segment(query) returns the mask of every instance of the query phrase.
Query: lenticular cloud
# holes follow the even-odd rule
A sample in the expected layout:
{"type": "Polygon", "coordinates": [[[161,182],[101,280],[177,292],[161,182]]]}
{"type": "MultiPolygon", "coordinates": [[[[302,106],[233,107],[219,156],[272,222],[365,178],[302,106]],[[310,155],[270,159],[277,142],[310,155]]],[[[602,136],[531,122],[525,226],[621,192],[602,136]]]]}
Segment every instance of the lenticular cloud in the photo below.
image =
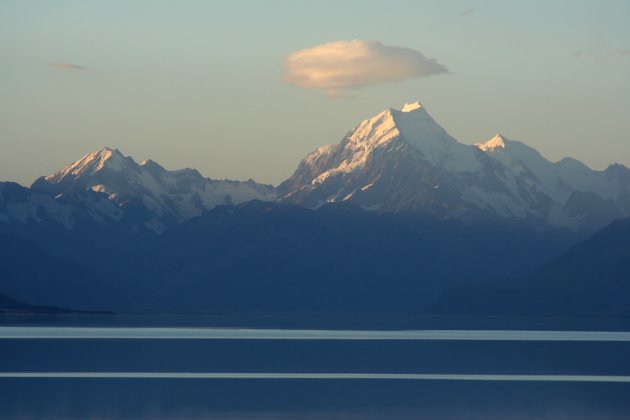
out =
{"type": "Polygon", "coordinates": [[[60,70],[76,70],[85,71],[88,70],[84,67],[76,64],[66,63],[50,63],[49,62],[48,67],[60,70]]]}
{"type": "Polygon", "coordinates": [[[378,41],[344,40],[324,44],[291,53],[285,60],[285,77],[287,81],[300,87],[312,89],[321,89],[334,96],[345,89],[393,81],[400,81],[415,77],[419,77],[448,72],[447,68],[433,59],[428,59],[420,52],[406,47],[388,46],[378,41]]]}

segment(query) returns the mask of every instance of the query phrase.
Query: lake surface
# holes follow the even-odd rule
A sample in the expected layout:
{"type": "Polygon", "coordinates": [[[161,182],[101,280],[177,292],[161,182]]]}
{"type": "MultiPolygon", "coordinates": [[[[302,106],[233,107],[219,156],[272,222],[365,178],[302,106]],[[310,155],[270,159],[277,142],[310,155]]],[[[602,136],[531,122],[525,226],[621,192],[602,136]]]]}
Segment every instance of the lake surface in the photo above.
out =
{"type": "Polygon", "coordinates": [[[112,323],[103,322],[93,326],[79,318],[15,318],[0,321],[0,418],[331,418],[530,419],[630,419],[630,333],[625,331],[435,329],[397,330],[308,328],[259,328],[247,323],[238,328],[227,325],[159,326],[160,322],[112,323]]]}

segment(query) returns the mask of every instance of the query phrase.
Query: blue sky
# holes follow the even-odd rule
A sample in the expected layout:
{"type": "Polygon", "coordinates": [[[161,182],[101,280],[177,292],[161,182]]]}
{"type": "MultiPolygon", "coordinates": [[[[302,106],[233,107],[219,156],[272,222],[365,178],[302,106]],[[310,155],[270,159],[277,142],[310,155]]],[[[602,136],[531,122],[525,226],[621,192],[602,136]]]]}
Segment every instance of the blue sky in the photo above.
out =
{"type": "Polygon", "coordinates": [[[39,175],[49,173],[104,145],[115,147],[139,160],[152,158],[170,169],[192,166],[211,178],[253,179],[275,184],[288,177],[305,154],[323,144],[337,143],[352,126],[384,109],[420,99],[432,116],[450,133],[464,144],[482,141],[498,132],[535,147],[552,161],[570,155],[600,170],[614,161],[630,165],[630,7],[628,1],[424,1],[265,1],[232,1],[223,3],[202,1],[3,1],[0,9],[0,179],[29,184],[39,175]],[[284,61],[290,53],[327,43],[355,39],[412,49],[446,67],[450,72],[348,89],[336,97],[321,89],[307,89],[285,81],[284,61]]]}

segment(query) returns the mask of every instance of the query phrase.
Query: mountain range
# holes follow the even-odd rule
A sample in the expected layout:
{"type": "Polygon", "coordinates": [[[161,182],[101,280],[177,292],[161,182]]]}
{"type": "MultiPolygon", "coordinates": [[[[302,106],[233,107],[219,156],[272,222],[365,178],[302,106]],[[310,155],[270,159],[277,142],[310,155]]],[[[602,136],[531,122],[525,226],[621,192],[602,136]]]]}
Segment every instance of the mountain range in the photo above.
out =
{"type": "MultiPolygon", "coordinates": [[[[169,171],[150,159],[140,163],[113,148],[101,148],[52,174],[38,178],[29,189],[13,182],[0,182],[0,292],[36,305],[51,305],[87,310],[227,312],[383,312],[412,311],[435,303],[435,308],[452,308],[461,287],[496,287],[508,278],[526,279],[520,284],[544,284],[523,276],[549,264],[572,265],[562,254],[572,245],[630,213],[630,169],[616,163],[599,172],[570,157],[551,163],[533,148],[500,135],[472,146],[456,142],[418,102],[385,111],[360,123],[336,145],[323,146],[305,157],[291,177],[276,187],[249,181],[212,180],[191,169],[169,171]]],[[[621,270],[609,274],[617,279],[621,270]]]]}
{"type": "Polygon", "coordinates": [[[293,175],[276,188],[249,180],[245,182],[205,178],[195,169],[169,171],[150,159],[139,163],[115,149],[103,148],[87,155],[55,173],[38,178],[29,189],[5,183],[0,184],[0,221],[36,222],[49,218],[69,229],[86,218],[102,225],[120,224],[132,229],[148,229],[159,234],[168,228],[205,213],[220,204],[237,204],[255,199],[295,204],[314,209],[326,203],[353,203],[368,211],[387,212],[411,211],[428,213],[442,219],[476,220],[497,218],[530,220],[541,224],[591,233],[616,219],[630,214],[630,170],[623,165],[613,164],[603,171],[592,170],[578,160],[567,158],[553,164],[531,147],[498,135],[485,142],[472,145],[460,144],[435,122],[419,102],[404,105],[401,110],[387,109],[376,116],[362,122],[345,136],[339,144],[321,147],[304,158],[293,175]]]}
{"type": "Polygon", "coordinates": [[[604,171],[594,171],[575,159],[567,158],[553,164],[531,147],[498,134],[486,142],[470,145],[459,143],[437,124],[420,103],[404,105],[401,110],[387,109],[376,116],[362,122],[345,136],[339,144],[321,147],[304,158],[293,175],[279,186],[281,201],[316,207],[326,202],[353,202],[366,209],[384,212],[413,211],[428,212],[442,218],[472,219],[489,218],[517,218],[535,220],[545,224],[591,232],[606,225],[617,218],[630,214],[630,170],[622,165],[611,165],[604,171]]]}
{"type": "Polygon", "coordinates": [[[125,157],[118,149],[103,148],[86,156],[53,174],[38,178],[31,187],[31,191],[47,194],[54,197],[59,202],[72,202],[83,205],[89,213],[99,221],[112,223],[120,221],[128,214],[133,214],[139,223],[156,232],[161,233],[168,227],[202,214],[220,204],[236,204],[254,199],[273,200],[277,197],[273,187],[256,183],[251,180],[245,182],[222,180],[214,180],[202,177],[198,171],[191,169],[168,171],[150,159],[137,164],[131,157],[125,157]]]}

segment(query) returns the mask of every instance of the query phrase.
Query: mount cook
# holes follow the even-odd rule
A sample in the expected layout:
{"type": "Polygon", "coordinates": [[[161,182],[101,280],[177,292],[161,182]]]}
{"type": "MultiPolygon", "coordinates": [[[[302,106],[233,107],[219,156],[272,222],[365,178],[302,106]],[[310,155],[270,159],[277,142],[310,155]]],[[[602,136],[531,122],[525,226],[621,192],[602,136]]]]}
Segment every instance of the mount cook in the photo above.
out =
{"type": "Polygon", "coordinates": [[[376,116],[362,122],[345,136],[339,144],[324,146],[306,156],[291,177],[279,186],[280,201],[315,207],[327,202],[352,202],[366,209],[383,212],[422,211],[443,218],[469,219],[494,217],[536,220],[548,225],[590,231],[603,227],[615,219],[630,214],[630,170],[622,165],[611,165],[604,171],[594,171],[575,159],[566,158],[556,163],[549,162],[534,149],[521,142],[510,140],[499,134],[486,142],[470,145],[459,143],[437,124],[420,103],[403,105],[401,110],[387,109],[376,116]]]}

